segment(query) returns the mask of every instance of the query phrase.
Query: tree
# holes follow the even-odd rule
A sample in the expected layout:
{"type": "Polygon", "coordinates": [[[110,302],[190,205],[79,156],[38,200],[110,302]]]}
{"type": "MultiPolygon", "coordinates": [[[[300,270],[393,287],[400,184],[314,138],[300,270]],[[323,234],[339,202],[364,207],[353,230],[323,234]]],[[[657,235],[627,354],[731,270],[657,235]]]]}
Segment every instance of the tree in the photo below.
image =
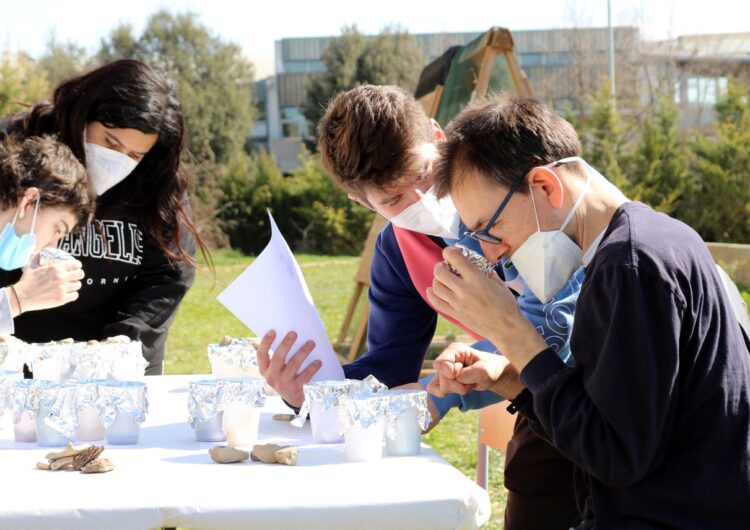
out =
{"type": "Polygon", "coordinates": [[[102,61],[120,58],[134,58],[159,67],[169,73],[179,84],[180,98],[185,109],[189,127],[192,153],[202,159],[214,159],[219,163],[225,163],[244,148],[254,114],[251,93],[254,71],[252,64],[244,57],[236,44],[225,42],[200,23],[196,15],[191,13],[173,15],[166,11],[158,11],[149,18],[142,35],[134,38],[131,26],[120,26],[113,31],[108,40],[103,41],[98,56],[102,61]]]}
{"type": "Polygon", "coordinates": [[[642,121],[642,136],[633,156],[628,175],[630,182],[629,194],[632,199],[644,202],[658,210],[678,217],[682,215],[682,199],[691,183],[689,171],[689,151],[685,140],[679,128],[679,115],[671,97],[667,96],[661,97],[652,113],[642,121]]]}
{"type": "Polygon", "coordinates": [[[397,27],[387,27],[377,37],[366,37],[354,26],[343,28],[341,36],[331,40],[322,55],[325,71],[313,77],[308,85],[304,115],[311,123],[317,124],[328,101],[337,93],[363,84],[396,85],[413,92],[424,64],[424,58],[415,38],[406,31],[397,27]]]}
{"type": "Polygon", "coordinates": [[[750,104],[746,89],[730,80],[726,93],[715,105],[717,116],[715,137],[699,136],[692,146],[696,156],[694,171],[696,175],[696,187],[690,201],[689,221],[707,241],[750,243],[750,149],[750,104]]]}
{"type": "Polygon", "coordinates": [[[91,59],[88,55],[85,48],[69,41],[64,43],[58,41],[55,35],[51,34],[47,41],[45,51],[39,60],[39,65],[44,72],[51,86],[57,86],[60,82],[81,74],[88,69],[91,63],[91,59]]]}
{"type": "Polygon", "coordinates": [[[39,101],[50,96],[50,87],[45,75],[39,69],[32,59],[23,53],[15,53],[5,50],[0,53],[0,119],[12,114],[26,109],[39,101]]]}
{"type": "Polygon", "coordinates": [[[600,89],[595,96],[589,98],[591,113],[579,122],[579,133],[585,158],[592,166],[596,168],[607,178],[617,186],[626,191],[628,187],[628,183],[625,178],[621,162],[624,156],[623,148],[622,125],[610,91],[608,81],[604,78],[600,89]]]}

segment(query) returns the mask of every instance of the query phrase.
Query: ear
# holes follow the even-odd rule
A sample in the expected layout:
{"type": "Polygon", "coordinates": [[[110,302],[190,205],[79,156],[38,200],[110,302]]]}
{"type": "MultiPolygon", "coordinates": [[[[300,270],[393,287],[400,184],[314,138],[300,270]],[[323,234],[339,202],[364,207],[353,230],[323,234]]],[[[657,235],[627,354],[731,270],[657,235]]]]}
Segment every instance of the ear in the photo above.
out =
{"type": "Polygon", "coordinates": [[[447,139],[445,133],[440,126],[436,120],[431,118],[430,121],[433,128],[434,137],[437,142],[443,142],[447,139]]]}
{"type": "Polygon", "coordinates": [[[348,198],[353,201],[368,209],[373,209],[367,200],[352,192],[348,192],[347,195],[348,198]]]}
{"type": "Polygon", "coordinates": [[[549,168],[545,167],[536,167],[530,172],[529,179],[531,186],[542,190],[546,196],[551,206],[556,209],[562,206],[564,194],[562,184],[557,174],[549,168]]]}
{"type": "Polygon", "coordinates": [[[29,207],[34,208],[37,200],[39,199],[40,195],[39,189],[35,187],[31,187],[26,189],[18,204],[18,219],[23,219],[25,214],[26,209],[29,207]]]}

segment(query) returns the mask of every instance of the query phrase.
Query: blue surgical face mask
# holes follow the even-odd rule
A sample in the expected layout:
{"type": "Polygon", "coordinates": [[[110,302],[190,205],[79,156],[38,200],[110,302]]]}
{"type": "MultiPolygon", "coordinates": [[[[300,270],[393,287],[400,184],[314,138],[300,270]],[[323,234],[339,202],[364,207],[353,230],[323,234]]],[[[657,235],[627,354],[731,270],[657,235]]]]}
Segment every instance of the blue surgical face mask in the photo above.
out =
{"type": "Polygon", "coordinates": [[[22,268],[28,264],[35,250],[37,238],[34,232],[35,224],[39,206],[39,199],[37,199],[30,233],[19,236],[15,230],[15,225],[18,215],[17,210],[12,222],[6,224],[0,235],[0,269],[10,271],[22,268]]]}

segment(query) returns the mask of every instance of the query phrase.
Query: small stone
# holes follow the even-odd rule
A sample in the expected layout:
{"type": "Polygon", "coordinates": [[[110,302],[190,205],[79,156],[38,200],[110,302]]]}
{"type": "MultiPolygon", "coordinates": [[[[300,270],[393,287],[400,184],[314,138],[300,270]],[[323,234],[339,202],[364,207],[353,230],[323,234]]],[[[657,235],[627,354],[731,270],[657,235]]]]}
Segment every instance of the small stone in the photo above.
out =
{"type": "Polygon", "coordinates": [[[275,454],[278,463],[284,465],[296,465],[297,458],[298,454],[298,449],[295,447],[286,447],[276,451],[275,454]]]}
{"type": "Polygon", "coordinates": [[[276,414],[274,415],[273,416],[273,420],[282,421],[292,421],[296,416],[292,414],[276,414]]]}
{"type": "Polygon", "coordinates": [[[218,463],[224,464],[240,462],[248,460],[251,456],[248,452],[228,446],[216,446],[209,450],[209,454],[214,461],[218,463]]]}
{"type": "Polygon", "coordinates": [[[234,339],[230,336],[225,336],[220,340],[219,345],[222,346],[228,346],[232,344],[234,339]]]}
{"type": "Polygon", "coordinates": [[[87,474],[96,473],[103,473],[111,471],[114,469],[114,465],[111,461],[107,459],[103,459],[99,458],[90,462],[81,469],[81,473],[87,474]]]}
{"type": "Polygon", "coordinates": [[[44,470],[49,470],[51,469],[50,464],[51,463],[47,462],[39,461],[41,462],[37,462],[36,467],[37,469],[44,470]]]}

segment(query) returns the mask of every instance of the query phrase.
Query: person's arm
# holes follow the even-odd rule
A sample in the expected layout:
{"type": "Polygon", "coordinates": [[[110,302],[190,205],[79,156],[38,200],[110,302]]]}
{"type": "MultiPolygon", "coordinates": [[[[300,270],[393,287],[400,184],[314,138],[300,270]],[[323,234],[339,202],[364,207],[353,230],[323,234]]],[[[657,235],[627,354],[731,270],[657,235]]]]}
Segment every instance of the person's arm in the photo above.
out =
{"type": "Polygon", "coordinates": [[[392,229],[389,225],[379,234],[373,254],[371,270],[371,283],[369,291],[370,313],[368,323],[368,351],[355,361],[343,367],[347,378],[361,379],[371,374],[390,388],[418,381],[424,358],[435,331],[437,320],[437,314],[418,293],[412,283],[392,229]]]}
{"type": "MultiPolygon", "coordinates": [[[[123,335],[142,342],[144,358],[149,362],[146,372],[149,375],[157,375],[162,372],[165,344],[169,327],[173,320],[179,305],[194,280],[195,270],[193,266],[184,262],[171,262],[154,241],[144,236],[143,262],[138,277],[133,283],[130,293],[117,304],[113,320],[106,325],[101,333],[103,337],[123,335]]],[[[195,241],[185,229],[181,234],[184,247],[194,256],[195,250],[195,241]]]]}
{"type": "Polygon", "coordinates": [[[536,418],[555,446],[577,465],[605,484],[626,487],[643,478],[662,457],[672,429],[673,413],[678,401],[676,376],[678,372],[680,335],[683,305],[657,278],[650,278],[634,268],[623,265],[596,272],[582,294],[582,302],[577,309],[577,326],[572,345],[578,368],[568,368],[550,348],[532,359],[521,372],[521,380],[533,395],[533,408],[536,418]]]}

